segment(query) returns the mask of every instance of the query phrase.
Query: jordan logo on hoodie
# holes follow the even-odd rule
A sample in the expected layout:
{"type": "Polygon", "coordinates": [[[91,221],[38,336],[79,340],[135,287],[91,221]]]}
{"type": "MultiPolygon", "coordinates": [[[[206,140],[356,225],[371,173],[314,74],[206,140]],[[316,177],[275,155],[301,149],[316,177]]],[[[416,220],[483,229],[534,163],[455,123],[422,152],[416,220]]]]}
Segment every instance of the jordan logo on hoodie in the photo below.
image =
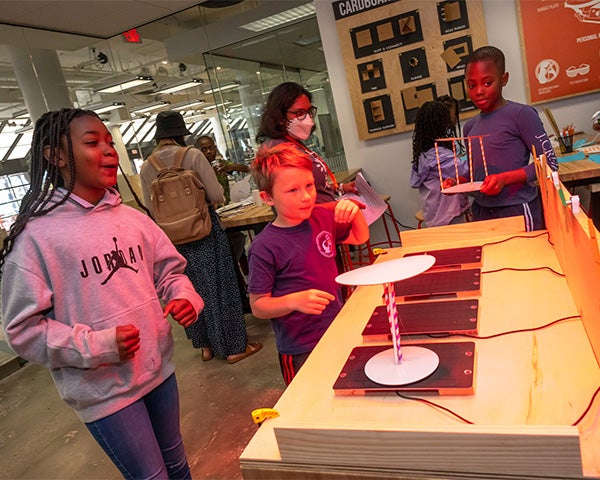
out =
{"type": "MultiPolygon", "coordinates": [[[[119,249],[117,242],[117,238],[113,236],[114,248],[109,254],[104,254],[103,258],[106,265],[106,269],[110,271],[107,277],[101,283],[101,285],[105,285],[108,281],[119,269],[124,268],[132,270],[137,273],[138,270],[129,265],[122,250],[119,249]]],[[[97,274],[103,273],[102,263],[99,257],[95,256],[91,260],[93,271],[97,274]]],[[[84,260],[82,260],[82,266],[83,268],[80,274],[83,278],[89,277],[90,273],[84,260]]],[[[130,248],[130,258],[134,263],[136,260],[135,253],[130,248]]],[[[141,249],[138,247],[140,257],[140,261],[142,258],[141,249]]]]}

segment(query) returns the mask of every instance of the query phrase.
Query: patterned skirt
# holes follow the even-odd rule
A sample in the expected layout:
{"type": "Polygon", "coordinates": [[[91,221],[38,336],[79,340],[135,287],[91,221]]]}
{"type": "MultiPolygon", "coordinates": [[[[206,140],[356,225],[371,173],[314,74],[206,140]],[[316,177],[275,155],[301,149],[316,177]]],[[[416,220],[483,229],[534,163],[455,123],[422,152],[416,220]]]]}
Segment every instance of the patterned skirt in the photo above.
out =
{"type": "Polygon", "coordinates": [[[245,352],[248,339],[240,294],[230,246],[226,235],[219,222],[218,215],[209,207],[212,223],[211,234],[203,239],[176,246],[177,250],[188,261],[185,273],[190,279],[194,287],[203,299],[205,306],[197,321],[185,330],[195,348],[210,347],[215,355],[225,360],[227,356],[245,352]]]}

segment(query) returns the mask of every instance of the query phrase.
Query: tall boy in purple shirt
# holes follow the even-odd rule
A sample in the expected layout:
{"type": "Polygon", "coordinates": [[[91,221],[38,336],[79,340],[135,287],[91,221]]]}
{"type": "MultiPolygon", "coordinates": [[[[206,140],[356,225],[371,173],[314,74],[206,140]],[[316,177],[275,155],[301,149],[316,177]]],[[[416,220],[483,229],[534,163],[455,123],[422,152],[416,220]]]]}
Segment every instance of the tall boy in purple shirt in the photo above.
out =
{"type": "Polygon", "coordinates": [[[473,176],[475,180],[483,180],[481,191],[475,195],[471,208],[474,221],[522,215],[525,220],[526,231],[544,229],[542,206],[535,183],[536,178],[535,165],[529,161],[533,145],[537,154],[545,153],[550,167],[554,170],[558,170],[558,163],[550,142],[537,112],[533,107],[506,100],[502,95],[502,89],[507,84],[509,75],[505,70],[505,59],[502,51],[492,46],[484,46],[474,51],[466,60],[465,79],[471,100],[482,113],[466,121],[463,131],[465,136],[484,136],[483,141],[488,174],[486,175],[478,142],[473,142],[472,154],[473,158],[473,176]]]}

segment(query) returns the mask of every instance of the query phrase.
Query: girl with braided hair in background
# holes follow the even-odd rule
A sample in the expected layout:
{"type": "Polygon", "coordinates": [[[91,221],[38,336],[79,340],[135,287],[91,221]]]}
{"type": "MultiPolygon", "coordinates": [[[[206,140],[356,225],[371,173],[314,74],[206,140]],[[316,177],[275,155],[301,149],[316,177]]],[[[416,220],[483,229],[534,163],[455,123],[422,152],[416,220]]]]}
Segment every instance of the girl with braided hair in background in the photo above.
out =
{"type": "Polygon", "coordinates": [[[410,184],[412,188],[418,188],[422,204],[422,209],[426,225],[430,227],[465,222],[464,214],[469,211],[469,200],[467,194],[446,195],[441,192],[440,179],[440,169],[445,188],[456,183],[457,169],[460,181],[465,181],[468,174],[468,163],[454,156],[452,141],[438,142],[437,155],[435,146],[436,140],[442,138],[447,138],[448,132],[453,130],[454,126],[447,105],[440,101],[431,101],[423,104],[417,112],[412,140],[413,144],[413,154],[410,184]]]}
{"type": "Polygon", "coordinates": [[[126,479],[160,478],[187,479],[191,477],[180,430],[178,389],[171,360],[174,344],[168,314],[185,328],[196,321],[204,303],[184,273],[185,261],[162,230],[146,215],[123,204],[114,186],[117,182],[118,158],[110,133],[95,112],[77,109],[63,109],[44,114],[36,123],[32,142],[29,190],[23,199],[18,216],[0,251],[2,320],[6,338],[12,349],[23,358],[49,368],[61,398],[69,404],[126,479]]]}
{"type": "MultiPolygon", "coordinates": [[[[436,100],[442,102],[448,107],[453,128],[448,132],[447,136],[457,138],[462,137],[462,130],[460,122],[460,105],[458,100],[449,95],[445,94],[436,98],[436,100]]],[[[455,140],[455,149],[458,155],[462,156],[467,152],[464,144],[461,140],[455,140]]]]}

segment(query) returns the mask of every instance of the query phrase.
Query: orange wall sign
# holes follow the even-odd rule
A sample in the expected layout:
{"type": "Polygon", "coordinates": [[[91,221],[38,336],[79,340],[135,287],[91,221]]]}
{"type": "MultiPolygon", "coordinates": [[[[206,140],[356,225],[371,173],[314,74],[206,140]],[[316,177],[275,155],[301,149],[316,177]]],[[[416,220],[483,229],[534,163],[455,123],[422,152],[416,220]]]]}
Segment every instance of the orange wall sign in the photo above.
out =
{"type": "Polygon", "coordinates": [[[600,0],[517,0],[521,25],[522,45],[529,91],[529,99],[532,104],[593,92],[600,90],[600,0]]]}

